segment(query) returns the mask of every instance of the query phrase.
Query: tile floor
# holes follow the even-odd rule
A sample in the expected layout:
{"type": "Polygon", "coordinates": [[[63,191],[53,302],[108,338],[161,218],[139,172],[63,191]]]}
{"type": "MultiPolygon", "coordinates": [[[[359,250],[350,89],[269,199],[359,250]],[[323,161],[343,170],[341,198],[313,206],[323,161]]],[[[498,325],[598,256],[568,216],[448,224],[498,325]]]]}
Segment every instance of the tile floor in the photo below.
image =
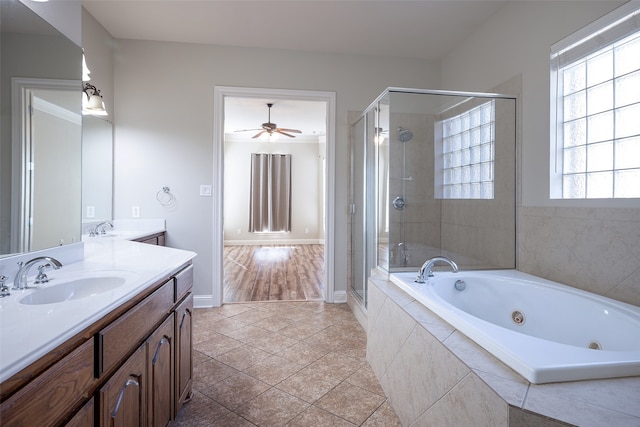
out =
{"type": "Polygon", "coordinates": [[[176,421],[176,426],[332,426],[380,426],[389,427],[401,426],[365,358],[366,348],[366,335],[346,304],[327,304],[320,302],[256,302],[237,304],[226,304],[219,308],[194,310],[194,395],[192,400],[184,406],[176,421]]]}

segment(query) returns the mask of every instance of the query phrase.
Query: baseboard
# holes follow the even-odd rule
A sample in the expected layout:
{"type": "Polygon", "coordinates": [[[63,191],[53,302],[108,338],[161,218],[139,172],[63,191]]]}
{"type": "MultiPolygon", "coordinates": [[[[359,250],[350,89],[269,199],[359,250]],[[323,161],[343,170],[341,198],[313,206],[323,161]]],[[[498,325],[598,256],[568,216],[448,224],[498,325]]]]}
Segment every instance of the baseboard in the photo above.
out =
{"type": "Polygon", "coordinates": [[[211,308],[215,306],[214,304],[214,300],[212,295],[194,295],[193,300],[194,298],[194,308],[211,308]]]}
{"type": "Polygon", "coordinates": [[[347,301],[347,295],[346,291],[334,291],[333,296],[333,302],[336,303],[346,303],[347,301]]]}

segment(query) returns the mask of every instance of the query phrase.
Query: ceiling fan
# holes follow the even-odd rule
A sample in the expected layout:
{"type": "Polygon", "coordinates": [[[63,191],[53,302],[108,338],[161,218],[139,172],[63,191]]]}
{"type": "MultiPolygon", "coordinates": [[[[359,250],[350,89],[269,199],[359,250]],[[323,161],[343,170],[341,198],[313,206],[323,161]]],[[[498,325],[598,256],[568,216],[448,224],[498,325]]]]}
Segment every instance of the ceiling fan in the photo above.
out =
{"type": "Polygon", "coordinates": [[[301,131],[296,129],[280,128],[274,123],[271,122],[270,114],[273,103],[267,103],[268,111],[268,122],[262,123],[262,127],[257,129],[249,129],[239,130],[235,132],[242,132],[247,131],[258,130],[261,131],[252,137],[254,139],[259,137],[266,133],[266,134],[271,135],[275,133],[281,134],[292,138],[296,137],[290,133],[302,133],[301,131]]]}

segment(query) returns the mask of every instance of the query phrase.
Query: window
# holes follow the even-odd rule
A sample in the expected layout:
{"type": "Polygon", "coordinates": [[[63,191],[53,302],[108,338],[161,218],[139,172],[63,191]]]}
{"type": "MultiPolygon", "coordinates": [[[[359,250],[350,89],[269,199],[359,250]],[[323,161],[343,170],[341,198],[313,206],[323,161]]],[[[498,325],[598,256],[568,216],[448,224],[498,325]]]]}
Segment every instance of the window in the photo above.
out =
{"type": "Polygon", "coordinates": [[[436,198],[449,199],[492,199],[494,195],[494,152],[495,130],[495,101],[491,100],[455,116],[444,119],[436,124],[436,166],[435,189],[436,198]]]}
{"type": "Polygon", "coordinates": [[[640,194],[640,31],[637,21],[638,3],[627,4],[552,47],[551,63],[552,83],[552,113],[551,198],[570,199],[621,198],[639,198],[640,194]]]}

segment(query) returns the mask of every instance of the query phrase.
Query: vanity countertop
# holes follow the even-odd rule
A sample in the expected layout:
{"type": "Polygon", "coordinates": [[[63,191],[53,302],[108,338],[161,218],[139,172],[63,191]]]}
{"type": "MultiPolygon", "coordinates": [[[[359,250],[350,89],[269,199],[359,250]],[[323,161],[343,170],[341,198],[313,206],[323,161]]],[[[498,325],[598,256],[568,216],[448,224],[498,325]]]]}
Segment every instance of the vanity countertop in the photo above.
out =
{"type": "MultiPolygon", "coordinates": [[[[165,221],[161,219],[133,219],[131,220],[121,219],[117,220],[109,221],[114,227],[100,227],[105,230],[105,234],[99,234],[95,236],[85,233],[82,236],[82,241],[85,242],[108,239],[113,240],[133,240],[159,233],[165,232],[165,221]]],[[[82,227],[86,229],[91,229],[94,227],[82,227]]]]}
{"type": "MultiPolygon", "coordinates": [[[[0,382],[4,381],[98,320],[111,311],[140,293],[150,286],[188,262],[196,256],[194,252],[134,242],[121,239],[96,239],[84,242],[84,260],[65,265],[57,270],[46,270],[50,282],[27,290],[11,290],[11,295],[0,299],[0,382]],[[58,303],[34,305],[23,304],[19,302],[24,297],[41,289],[59,284],[72,279],[102,276],[116,276],[125,278],[124,284],[100,294],[58,303]]],[[[34,275],[38,270],[33,268],[28,279],[29,286],[33,286],[34,275]]]]}

